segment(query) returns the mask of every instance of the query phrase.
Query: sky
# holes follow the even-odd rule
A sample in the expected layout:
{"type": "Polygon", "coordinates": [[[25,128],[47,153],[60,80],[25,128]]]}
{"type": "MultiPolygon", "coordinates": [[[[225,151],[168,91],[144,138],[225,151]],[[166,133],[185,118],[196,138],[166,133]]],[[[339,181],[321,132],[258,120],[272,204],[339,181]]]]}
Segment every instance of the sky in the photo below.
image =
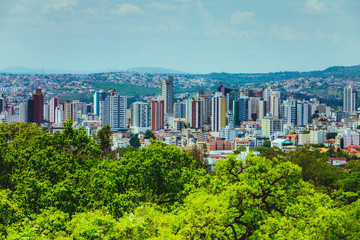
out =
{"type": "Polygon", "coordinates": [[[109,69],[124,69],[136,67],[159,67],[194,73],[226,72],[235,73],[256,73],[286,71],[299,71],[322,70],[331,66],[348,66],[360,64],[360,0],[194,0],[17,0],[0,0],[0,70],[11,66],[78,71],[99,71],[109,69]]]}

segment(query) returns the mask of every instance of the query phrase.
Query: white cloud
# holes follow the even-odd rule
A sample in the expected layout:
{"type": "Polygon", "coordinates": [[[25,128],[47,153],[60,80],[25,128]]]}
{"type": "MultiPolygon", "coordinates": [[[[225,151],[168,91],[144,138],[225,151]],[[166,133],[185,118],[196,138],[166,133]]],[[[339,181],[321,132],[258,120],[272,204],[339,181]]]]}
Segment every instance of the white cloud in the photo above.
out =
{"type": "Polygon", "coordinates": [[[25,7],[25,6],[17,4],[11,11],[11,13],[16,14],[25,14],[30,12],[30,9],[25,7]]]}
{"type": "Polygon", "coordinates": [[[255,23],[254,14],[253,12],[242,12],[238,10],[235,13],[230,16],[230,20],[232,24],[247,23],[255,23]]]}
{"type": "Polygon", "coordinates": [[[68,9],[69,7],[77,5],[77,2],[74,0],[54,0],[56,1],[52,1],[52,3],[48,4],[44,7],[43,12],[49,12],[51,10],[60,11],[58,10],[68,9]]]}
{"type": "Polygon", "coordinates": [[[148,7],[158,10],[165,11],[173,11],[177,10],[177,6],[170,4],[163,3],[157,2],[153,2],[149,4],[148,7]]]}
{"type": "Polygon", "coordinates": [[[113,14],[121,16],[138,15],[142,13],[143,12],[138,6],[130,4],[124,3],[126,4],[117,4],[115,9],[112,9],[111,12],[113,14]]]}
{"type": "Polygon", "coordinates": [[[206,9],[203,3],[199,0],[196,2],[196,6],[197,6],[199,10],[201,15],[205,17],[210,17],[211,15],[206,9]]]}
{"type": "Polygon", "coordinates": [[[305,11],[309,13],[323,13],[325,9],[325,3],[320,2],[317,0],[307,0],[305,7],[305,11]]]}
{"type": "Polygon", "coordinates": [[[334,43],[339,43],[342,39],[338,34],[334,33],[330,34],[332,33],[325,33],[319,30],[315,32],[315,36],[319,38],[320,39],[324,40],[328,40],[334,43]]]}
{"type": "Polygon", "coordinates": [[[293,27],[286,25],[288,26],[274,26],[271,28],[273,35],[282,40],[291,41],[299,40],[303,40],[308,38],[308,34],[304,32],[302,32],[296,31],[293,27]]]}

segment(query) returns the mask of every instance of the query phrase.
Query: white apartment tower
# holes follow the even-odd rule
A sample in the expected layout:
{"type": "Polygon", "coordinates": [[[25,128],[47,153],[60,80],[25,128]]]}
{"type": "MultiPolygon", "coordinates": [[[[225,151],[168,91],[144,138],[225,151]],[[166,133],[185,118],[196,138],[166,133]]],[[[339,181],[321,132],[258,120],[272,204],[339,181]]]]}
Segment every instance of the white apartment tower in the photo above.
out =
{"type": "Polygon", "coordinates": [[[219,132],[220,130],[226,126],[226,98],[222,96],[220,92],[217,92],[213,98],[211,103],[212,105],[211,110],[212,108],[211,125],[211,130],[215,132],[219,132]]]}
{"type": "Polygon", "coordinates": [[[100,126],[102,127],[106,125],[110,125],[111,129],[115,131],[123,129],[127,129],[127,124],[126,120],[127,116],[127,96],[121,95],[117,93],[116,93],[114,89],[110,89],[104,101],[100,101],[100,126]]]}
{"type": "Polygon", "coordinates": [[[173,87],[174,83],[173,76],[168,76],[168,78],[161,81],[161,100],[164,100],[165,109],[165,114],[173,114],[174,98],[173,91],[173,87]]]}
{"type": "Polygon", "coordinates": [[[131,123],[132,127],[137,127],[141,128],[145,127],[149,127],[150,115],[150,108],[148,103],[138,101],[133,103],[131,109],[131,123]]]}
{"type": "Polygon", "coordinates": [[[348,86],[344,88],[343,101],[343,111],[346,112],[352,112],[357,111],[357,106],[358,108],[357,102],[358,98],[358,94],[356,90],[353,86],[348,86]]]}

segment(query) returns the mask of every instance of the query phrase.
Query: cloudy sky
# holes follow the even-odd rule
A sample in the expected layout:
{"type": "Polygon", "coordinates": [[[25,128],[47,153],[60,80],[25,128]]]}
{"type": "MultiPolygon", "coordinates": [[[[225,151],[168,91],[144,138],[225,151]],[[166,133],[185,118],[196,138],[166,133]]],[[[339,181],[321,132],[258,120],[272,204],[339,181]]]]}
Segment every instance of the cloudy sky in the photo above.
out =
{"type": "Polygon", "coordinates": [[[0,0],[0,69],[12,66],[21,66],[33,68],[72,70],[87,70],[124,69],[134,67],[161,67],[196,73],[221,72],[270,72],[292,70],[302,71],[323,69],[335,65],[360,65],[360,0],[188,0],[49,0],[0,0]]]}

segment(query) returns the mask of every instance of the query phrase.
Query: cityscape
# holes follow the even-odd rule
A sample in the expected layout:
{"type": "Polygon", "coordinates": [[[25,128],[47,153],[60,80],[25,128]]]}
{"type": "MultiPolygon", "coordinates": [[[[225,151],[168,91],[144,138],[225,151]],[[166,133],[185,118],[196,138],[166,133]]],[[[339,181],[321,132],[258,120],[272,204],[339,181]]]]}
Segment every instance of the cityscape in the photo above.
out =
{"type": "MultiPolygon", "coordinates": [[[[64,129],[64,122],[71,119],[75,128],[84,127],[88,136],[92,136],[105,125],[109,125],[113,133],[113,149],[131,146],[130,139],[135,136],[140,140],[141,147],[149,147],[150,139],[144,139],[146,131],[151,130],[155,135],[157,140],[190,151],[195,145],[208,156],[209,164],[213,166],[217,160],[224,159],[242,145],[255,154],[259,154],[256,147],[260,147],[267,141],[285,151],[295,150],[299,146],[319,145],[324,146],[332,146],[353,155],[359,156],[359,131],[360,121],[357,115],[359,99],[357,89],[360,88],[357,75],[347,80],[333,77],[322,78],[310,77],[265,82],[261,85],[257,83],[231,84],[237,88],[227,87],[219,81],[213,82],[204,76],[197,76],[186,74],[156,74],[129,72],[116,72],[107,74],[97,74],[103,79],[106,75],[107,81],[104,86],[112,86],[116,87],[126,85],[130,87],[143,86],[145,91],[139,94],[127,95],[114,89],[98,89],[102,86],[93,74],[71,75],[30,75],[2,74],[0,107],[1,111],[0,118],[1,123],[24,122],[32,122],[47,128],[53,133],[64,129]],[[315,87],[321,88],[326,85],[327,91],[332,91],[332,95],[326,92],[313,91],[315,87]],[[191,89],[203,89],[198,91],[191,91],[191,89]],[[71,95],[72,99],[65,99],[71,95]],[[78,96],[82,99],[73,99],[78,96]]],[[[346,163],[344,160],[333,163],[342,165],[346,163]]]]}
{"type": "Polygon", "coordinates": [[[143,240],[224,239],[230,240],[261,239],[337,239],[352,240],[360,237],[360,0],[263,0],[249,1],[227,0],[105,0],[0,0],[0,239],[9,240],[27,239],[128,240],[143,240]]]}

